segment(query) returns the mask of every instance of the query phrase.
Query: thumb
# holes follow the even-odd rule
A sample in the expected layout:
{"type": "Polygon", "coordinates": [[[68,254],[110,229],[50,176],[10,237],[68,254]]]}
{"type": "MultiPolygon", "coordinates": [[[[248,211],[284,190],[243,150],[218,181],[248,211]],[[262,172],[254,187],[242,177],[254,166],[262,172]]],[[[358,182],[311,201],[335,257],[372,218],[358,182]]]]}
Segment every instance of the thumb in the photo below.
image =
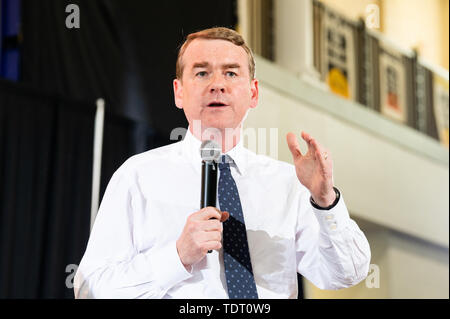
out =
{"type": "Polygon", "coordinates": [[[289,132],[286,137],[288,146],[292,154],[294,159],[298,157],[298,156],[302,156],[297,138],[295,134],[291,132],[289,132]]]}
{"type": "Polygon", "coordinates": [[[227,211],[223,211],[221,215],[221,218],[220,222],[222,222],[226,221],[229,217],[229,213],[227,211]]]}

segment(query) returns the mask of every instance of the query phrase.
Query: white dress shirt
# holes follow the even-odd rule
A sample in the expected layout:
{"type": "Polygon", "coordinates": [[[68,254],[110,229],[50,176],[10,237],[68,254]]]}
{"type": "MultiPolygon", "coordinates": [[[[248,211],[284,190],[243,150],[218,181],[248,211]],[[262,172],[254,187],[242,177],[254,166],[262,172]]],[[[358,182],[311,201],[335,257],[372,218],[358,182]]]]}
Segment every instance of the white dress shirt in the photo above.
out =
{"type": "MultiPolygon", "coordinates": [[[[75,297],[80,298],[228,298],[223,260],[223,250],[213,251],[187,271],[180,260],[176,247],[176,242],[184,227],[187,217],[200,209],[201,170],[200,143],[188,130],[184,140],[136,155],[127,160],[112,176],[105,193],[89,239],[88,245],[75,277],[75,297]]],[[[354,221],[350,219],[342,194],[336,206],[329,210],[317,210],[310,204],[310,192],[299,182],[293,165],[256,154],[243,147],[242,141],[227,153],[235,161],[230,165],[239,193],[245,222],[252,265],[259,298],[296,298],[298,293],[297,282],[297,271],[320,289],[338,289],[355,285],[367,276],[370,260],[370,248],[365,236],[354,221]]]]}

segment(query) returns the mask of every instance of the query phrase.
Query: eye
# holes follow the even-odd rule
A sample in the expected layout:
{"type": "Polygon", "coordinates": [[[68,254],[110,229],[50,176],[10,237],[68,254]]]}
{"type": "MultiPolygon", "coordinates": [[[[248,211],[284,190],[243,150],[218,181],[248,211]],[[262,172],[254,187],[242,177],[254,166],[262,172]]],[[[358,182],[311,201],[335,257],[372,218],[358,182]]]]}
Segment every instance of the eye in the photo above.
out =
{"type": "Polygon", "coordinates": [[[231,77],[235,77],[238,75],[234,72],[232,71],[227,71],[226,74],[227,76],[231,77]]]}
{"type": "Polygon", "coordinates": [[[205,77],[207,74],[207,72],[205,71],[201,71],[197,73],[196,72],[196,76],[201,77],[205,77]]]}

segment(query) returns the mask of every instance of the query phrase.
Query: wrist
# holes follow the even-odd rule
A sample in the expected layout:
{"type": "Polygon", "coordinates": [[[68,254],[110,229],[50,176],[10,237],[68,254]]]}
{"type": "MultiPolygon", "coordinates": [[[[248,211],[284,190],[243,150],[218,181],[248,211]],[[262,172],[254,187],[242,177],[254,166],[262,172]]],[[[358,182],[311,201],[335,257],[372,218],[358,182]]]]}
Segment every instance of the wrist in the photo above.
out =
{"type": "Polygon", "coordinates": [[[191,266],[190,265],[185,263],[183,260],[182,256],[181,256],[179,247],[179,243],[180,242],[176,241],[176,247],[178,255],[179,258],[182,264],[186,269],[188,272],[191,268],[191,266]]]}
{"type": "Polygon", "coordinates": [[[334,207],[338,202],[340,197],[340,193],[338,189],[335,187],[333,187],[333,191],[328,195],[323,197],[321,200],[317,201],[313,198],[313,196],[310,197],[310,201],[313,207],[323,210],[328,210],[334,207]]]}

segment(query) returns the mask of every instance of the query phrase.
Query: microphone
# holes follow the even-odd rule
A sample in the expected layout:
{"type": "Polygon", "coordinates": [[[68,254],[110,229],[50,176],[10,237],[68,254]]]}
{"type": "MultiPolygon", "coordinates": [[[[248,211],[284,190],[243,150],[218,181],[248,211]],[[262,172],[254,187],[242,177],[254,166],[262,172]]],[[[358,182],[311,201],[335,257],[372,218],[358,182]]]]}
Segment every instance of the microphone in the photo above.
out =
{"type": "MultiPolygon", "coordinates": [[[[202,160],[201,194],[200,207],[201,209],[205,207],[209,206],[216,207],[217,182],[218,162],[220,158],[221,154],[221,147],[215,142],[211,140],[207,140],[201,143],[200,149],[200,153],[202,160]]],[[[208,252],[209,253],[213,252],[210,249],[208,252]]]]}

